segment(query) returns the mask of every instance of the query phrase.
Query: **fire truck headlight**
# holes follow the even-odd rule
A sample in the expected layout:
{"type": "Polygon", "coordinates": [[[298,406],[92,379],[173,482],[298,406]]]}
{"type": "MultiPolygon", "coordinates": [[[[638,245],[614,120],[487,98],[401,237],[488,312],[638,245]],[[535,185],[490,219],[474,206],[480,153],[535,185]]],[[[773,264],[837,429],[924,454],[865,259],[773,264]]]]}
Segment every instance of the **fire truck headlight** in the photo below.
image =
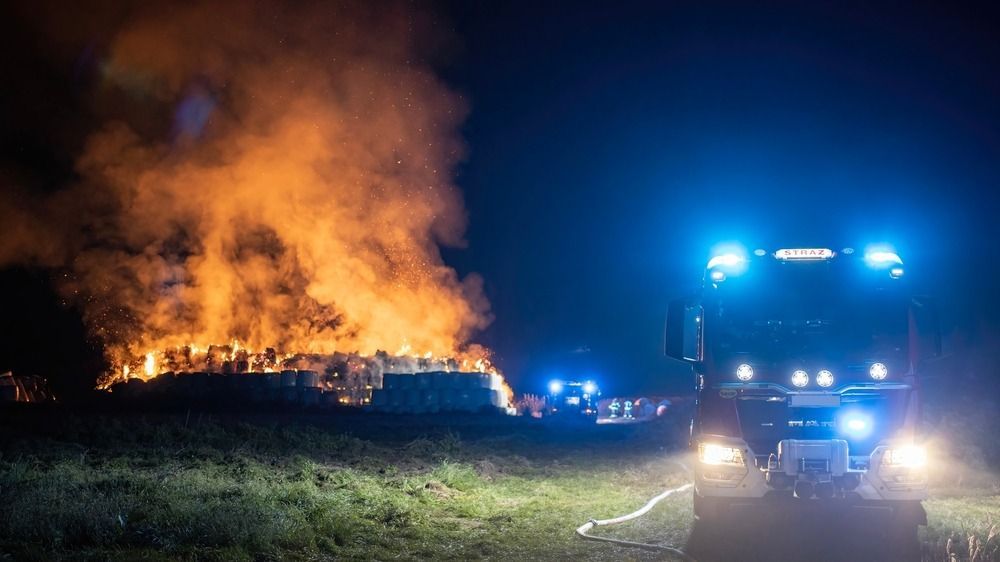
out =
{"type": "Polygon", "coordinates": [[[800,388],[806,386],[809,381],[809,377],[807,373],[803,370],[797,370],[792,373],[791,381],[793,385],[800,388]]]}
{"type": "Polygon", "coordinates": [[[700,443],[698,449],[698,456],[700,461],[705,464],[712,465],[720,465],[743,466],[744,462],[742,453],[740,449],[708,443],[700,443]]]}
{"type": "Polygon", "coordinates": [[[596,385],[592,382],[587,381],[583,386],[583,391],[588,394],[592,394],[596,393],[597,389],[596,385]]]}
{"type": "Polygon", "coordinates": [[[876,362],[870,366],[869,373],[872,379],[880,381],[885,379],[888,373],[887,367],[882,363],[876,362]]]}
{"type": "Polygon", "coordinates": [[[896,447],[888,449],[884,454],[882,458],[882,462],[883,466],[899,467],[906,468],[922,468],[926,466],[927,460],[927,455],[925,447],[914,445],[896,447]]]}
{"type": "Polygon", "coordinates": [[[831,371],[825,369],[818,372],[816,378],[817,384],[821,387],[827,388],[831,386],[834,381],[834,377],[831,371]]]}
{"type": "Polygon", "coordinates": [[[557,394],[561,393],[563,389],[563,385],[561,381],[551,381],[549,384],[549,390],[551,394],[557,394]]]}
{"type": "Polygon", "coordinates": [[[743,363],[737,366],[736,375],[739,380],[745,382],[749,381],[753,378],[754,372],[750,364],[743,363]]]}

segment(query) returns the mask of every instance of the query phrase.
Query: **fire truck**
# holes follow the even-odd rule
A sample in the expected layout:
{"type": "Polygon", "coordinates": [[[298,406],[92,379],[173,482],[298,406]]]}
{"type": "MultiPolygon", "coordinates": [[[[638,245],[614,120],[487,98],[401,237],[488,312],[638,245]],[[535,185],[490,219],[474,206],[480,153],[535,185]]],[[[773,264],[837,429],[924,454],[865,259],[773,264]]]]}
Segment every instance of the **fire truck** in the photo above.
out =
{"type": "Polygon", "coordinates": [[[915,541],[917,526],[927,522],[921,502],[927,494],[927,454],[918,434],[920,369],[942,351],[936,308],[932,299],[911,294],[902,257],[888,247],[830,249],[808,247],[725,251],[709,258],[698,293],[669,302],[665,339],[666,355],[692,365],[698,402],[691,424],[691,446],[696,453],[694,509],[697,520],[709,526],[729,514],[749,509],[761,516],[781,505],[859,507],[885,514],[886,528],[915,541]]]}
{"type": "Polygon", "coordinates": [[[574,413],[586,416],[596,416],[598,412],[598,403],[601,393],[597,384],[589,380],[584,382],[574,381],[552,380],[549,384],[549,394],[548,399],[551,414],[568,413],[574,413]]]}

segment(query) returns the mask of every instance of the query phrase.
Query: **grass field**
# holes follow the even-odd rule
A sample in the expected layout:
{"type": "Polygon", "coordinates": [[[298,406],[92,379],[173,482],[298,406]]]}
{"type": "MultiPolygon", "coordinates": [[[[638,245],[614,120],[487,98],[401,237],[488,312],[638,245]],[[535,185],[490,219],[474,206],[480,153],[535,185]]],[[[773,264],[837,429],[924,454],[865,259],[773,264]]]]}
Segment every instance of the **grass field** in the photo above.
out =
{"type": "MultiPolygon", "coordinates": [[[[0,412],[0,554],[7,559],[238,560],[409,559],[462,560],[476,559],[637,560],[670,559],[667,555],[579,540],[573,529],[590,518],[608,518],[634,510],[660,491],[687,482],[676,445],[683,430],[681,420],[636,426],[598,426],[544,422],[528,419],[468,417],[440,426],[441,420],[366,416],[267,416],[78,414],[19,410],[0,412]]],[[[985,479],[970,487],[952,490],[927,502],[931,525],[921,531],[925,560],[1000,560],[1000,538],[995,537],[1000,501],[996,480],[985,479]]],[[[665,499],[646,517],[621,527],[596,529],[595,534],[690,547],[701,559],[728,558],[736,547],[742,560],[775,558],[766,535],[781,536],[788,528],[750,530],[751,538],[713,553],[714,544],[697,544],[697,529],[693,534],[689,492],[665,499]]],[[[810,560],[837,558],[822,538],[790,551],[810,560]]]]}

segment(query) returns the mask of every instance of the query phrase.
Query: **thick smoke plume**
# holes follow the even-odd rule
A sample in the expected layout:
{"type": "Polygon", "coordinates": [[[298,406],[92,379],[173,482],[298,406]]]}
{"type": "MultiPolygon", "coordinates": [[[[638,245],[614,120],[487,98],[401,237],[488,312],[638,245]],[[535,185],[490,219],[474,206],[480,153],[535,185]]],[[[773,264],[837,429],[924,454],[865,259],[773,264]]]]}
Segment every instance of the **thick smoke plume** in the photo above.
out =
{"type": "Polygon", "coordinates": [[[129,103],[90,135],[76,163],[80,182],[41,202],[19,200],[0,204],[17,235],[0,244],[0,261],[38,263],[61,270],[63,294],[83,308],[86,322],[106,344],[112,365],[140,361],[151,350],[232,342],[258,351],[270,347],[282,353],[374,353],[379,350],[445,357],[462,356],[470,335],[490,321],[478,276],[462,279],[442,261],[438,245],[461,245],[465,222],[463,204],[451,178],[463,151],[458,132],[466,107],[421,60],[414,17],[405,11],[376,15],[364,5],[285,9],[246,3],[183,4],[131,13],[110,36],[101,56],[97,88],[112,91],[129,103]],[[170,115],[158,122],[148,115],[170,115]]]}

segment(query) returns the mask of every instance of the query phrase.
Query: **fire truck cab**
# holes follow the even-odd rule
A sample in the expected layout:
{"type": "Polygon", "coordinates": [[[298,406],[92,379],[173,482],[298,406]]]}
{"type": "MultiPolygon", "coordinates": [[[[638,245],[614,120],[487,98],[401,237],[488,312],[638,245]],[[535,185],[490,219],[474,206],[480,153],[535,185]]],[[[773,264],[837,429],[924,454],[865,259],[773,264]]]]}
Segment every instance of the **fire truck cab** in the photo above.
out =
{"type": "Polygon", "coordinates": [[[549,382],[549,392],[548,401],[550,405],[550,414],[572,413],[587,416],[596,416],[598,412],[598,403],[601,393],[597,384],[592,381],[572,381],[554,380],[549,382]]]}
{"type": "Polygon", "coordinates": [[[925,360],[940,355],[941,345],[937,314],[932,300],[910,294],[902,258],[890,248],[865,249],[791,248],[717,253],[708,261],[699,293],[669,302],[665,339],[666,354],[692,365],[698,402],[691,424],[691,445],[696,453],[694,510],[697,519],[710,522],[739,509],[766,510],[785,503],[875,508],[891,516],[893,524],[915,538],[917,525],[927,523],[922,504],[927,488],[927,454],[918,435],[920,369],[925,360]]]}

